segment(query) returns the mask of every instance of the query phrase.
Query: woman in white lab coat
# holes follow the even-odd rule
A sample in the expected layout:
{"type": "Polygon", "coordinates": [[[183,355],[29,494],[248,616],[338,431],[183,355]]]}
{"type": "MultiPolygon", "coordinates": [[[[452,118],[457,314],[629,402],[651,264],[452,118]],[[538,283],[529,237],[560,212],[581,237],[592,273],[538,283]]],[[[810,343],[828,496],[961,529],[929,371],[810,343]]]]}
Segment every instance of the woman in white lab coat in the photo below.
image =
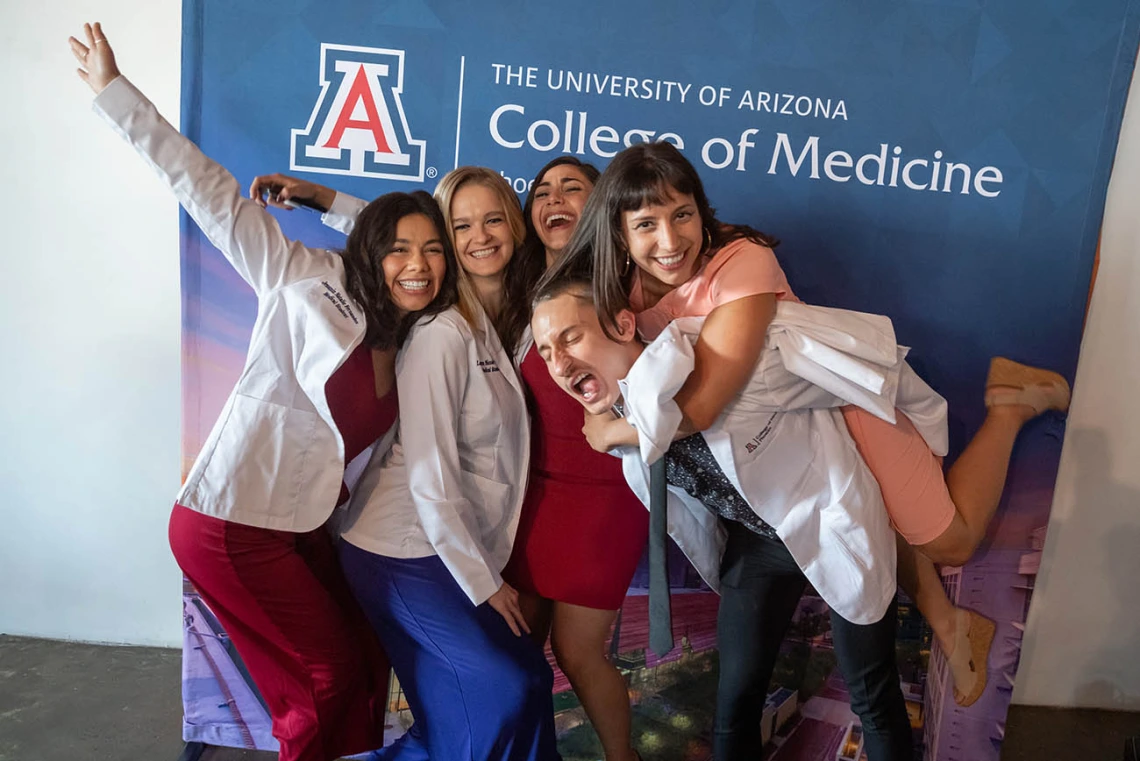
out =
{"type": "Polygon", "coordinates": [[[71,37],[71,49],[82,67],[78,73],[97,95],[94,107],[173,191],[184,208],[257,295],[259,307],[244,369],[180,491],[170,522],[170,543],[178,563],[225,628],[268,705],[282,761],[327,761],[380,746],[387,695],[388,665],[344,582],[325,523],[342,497],[344,463],[392,429],[396,414],[395,356],[414,322],[422,315],[438,313],[455,302],[456,265],[438,207],[426,193],[384,195],[364,208],[342,254],[311,248],[285,238],[270,213],[244,197],[236,180],[172,127],[120,72],[99,24],[85,27],[86,43],[71,37]]]}
{"type": "Polygon", "coordinates": [[[384,643],[417,722],[406,736],[379,754],[383,759],[460,758],[547,761],[557,758],[552,701],[553,676],[541,649],[530,639],[515,591],[501,576],[511,554],[527,480],[530,452],[529,425],[523,389],[509,350],[502,345],[495,321],[504,314],[504,280],[524,231],[517,199],[501,177],[487,169],[463,167],[442,178],[436,192],[461,264],[458,305],[414,329],[397,362],[397,385],[403,401],[397,441],[378,467],[369,468],[356,490],[341,545],[341,563],[353,590],[384,643]]]}

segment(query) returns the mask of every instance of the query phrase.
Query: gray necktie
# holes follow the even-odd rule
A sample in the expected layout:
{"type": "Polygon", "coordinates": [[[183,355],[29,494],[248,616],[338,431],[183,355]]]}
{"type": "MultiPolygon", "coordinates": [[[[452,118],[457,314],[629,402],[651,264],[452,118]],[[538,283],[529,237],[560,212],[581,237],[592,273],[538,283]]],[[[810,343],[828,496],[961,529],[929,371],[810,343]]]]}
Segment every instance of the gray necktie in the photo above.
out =
{"type": "Polygon", "coordinates": [[[667,559],[667,486],[665,457],[660,457],[650,468],[649,578],[649,609],[650,647],[660,658],[673,649],[674,643],[672,631],[667,559]]]}

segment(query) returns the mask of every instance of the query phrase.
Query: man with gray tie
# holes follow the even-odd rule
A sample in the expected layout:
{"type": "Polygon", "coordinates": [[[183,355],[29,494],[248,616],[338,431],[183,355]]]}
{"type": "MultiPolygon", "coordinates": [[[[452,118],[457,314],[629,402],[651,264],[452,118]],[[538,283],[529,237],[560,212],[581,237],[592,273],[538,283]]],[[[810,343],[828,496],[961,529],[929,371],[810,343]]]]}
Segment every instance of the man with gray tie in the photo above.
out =
{"type": "MultiPolygon", "coordinates": [[[[756,376],[711,429],[690,436],[679,430],[682,416],[672,398],[692,369],[692,341],[699,332],[701,318],[676,321],[648,347],[637,338],[633,313],[616,314],[617,341],[602,332],[586,276],[541,284],[535,299],[532,327],[535,343],[555,381],[590,413],[618,412],[638,431],[640,446],[620,449],[627,483],[650,509],[650,588],[651,646],[660,652],[672,647],[664,572],[664,534],[666,529],[708,584],[722,595],[717,629],[721,663],[713,755],[719,760],[759,757],[760,719],[780,644],[808,580],[830,606],[835,653],[866,735],[883,739],[867,745],[870,761],[909,760],[913,740],[895,661],[895,539],[877,485],[847,434],[838,406],[855,403],[873,412],[911,405],[918,416],[938,406],[935,398],[898,399],[899,376],[906,373],[893,344],[881,364],[887,398],[873,399],[843,379],[826,389],[787,371],[775,355],[760,362],[756,376]]],[[[774,320],[772,330],[809,330],[816,320],[827,323],[821,336],[858,328],[863,315],[794,304],[774,320]]]]}

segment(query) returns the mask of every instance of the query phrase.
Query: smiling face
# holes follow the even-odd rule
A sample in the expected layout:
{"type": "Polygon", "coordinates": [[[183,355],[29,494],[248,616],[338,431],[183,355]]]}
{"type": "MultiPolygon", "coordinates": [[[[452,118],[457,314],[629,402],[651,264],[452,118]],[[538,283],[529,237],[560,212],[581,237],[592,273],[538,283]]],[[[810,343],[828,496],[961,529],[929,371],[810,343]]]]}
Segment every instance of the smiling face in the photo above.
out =
{"type": "Polygon", "coordinates": [[[401,218],[397,224],[395,240],[381,262],[385,283],[393,302],[402,313],[414,312],[427,308],[438,294],[446,274],[447,264],[442,233],[428,217],[422,214],[410,214],[401,218]]]}
{"type": "Polygon", "coordinates": [[[549,257],[553,258],[564,248],[577,224],[593,186],[580,167],[570,164],[561,164],[553,167],[543,174],[534,188],[531,222],[549,257]]]}
{"type": "Polygon", "coordinates": [[[622,231],[631,258],[643,272],[669,288],[675,288],[690,279],[698,268],[704,235],[697,204],[692,195],[679,193],[668,187],[669,192],[664,196],[663,203],[646,205],[637,210],[621,212],[622,231]]]}
{"type": "Polygon", "coordinates": [[[501,198],[493,189],[479,182],[469,182],[456,189],[450,205],[450,216],[456,252],[460,265],[471,276],[477,278],[496,278],[501,276],[514,253],[512,233],[501,198]]]}
{"type": "Polygon", "coordinates": [[[625,377],[642,351],[642,346],[636,338],[634,315],[626,309],[618,315],[617,321],[620,332],[616,341],[606,337],[602,330],[592,303],[580,293],[567,292],[535,305],[531,323],[536,350],[545,362],[552,378],[560,387],[583,405],[587,411],[596,415],[609,410],[621,395],[617,380],[625,377]]]}

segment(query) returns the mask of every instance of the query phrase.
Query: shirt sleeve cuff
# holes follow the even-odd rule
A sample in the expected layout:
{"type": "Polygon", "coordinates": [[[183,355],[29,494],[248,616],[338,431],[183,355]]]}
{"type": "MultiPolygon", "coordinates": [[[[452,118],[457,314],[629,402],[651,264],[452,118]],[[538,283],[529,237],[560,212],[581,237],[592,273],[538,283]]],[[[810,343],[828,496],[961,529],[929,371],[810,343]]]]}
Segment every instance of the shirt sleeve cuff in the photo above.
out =
{"type": "Polygon", "coordinates": [[[140,91],[125,77],[120,75],[105,87],[93,100],[93,110],[112,121],[118,123],[140,104],[146,100],[140,91]]]}
{"type": "Polygon", "coordinates": [[[368,203],[361,199],[337,191],[333,201],[328,210],[321,218],[322,223],[347,235],[351,232],[355,225],[356,219],[368,203]]]}
{"type": "Polygon", "coordinates": [[[474,579],[470,580],[470,586],[466,591],[469,597],[476,606],[483,604],[502,587],[503,583],[501,575],[488,568],[488,575],[483,575],[478,579],[474,579]]]}

